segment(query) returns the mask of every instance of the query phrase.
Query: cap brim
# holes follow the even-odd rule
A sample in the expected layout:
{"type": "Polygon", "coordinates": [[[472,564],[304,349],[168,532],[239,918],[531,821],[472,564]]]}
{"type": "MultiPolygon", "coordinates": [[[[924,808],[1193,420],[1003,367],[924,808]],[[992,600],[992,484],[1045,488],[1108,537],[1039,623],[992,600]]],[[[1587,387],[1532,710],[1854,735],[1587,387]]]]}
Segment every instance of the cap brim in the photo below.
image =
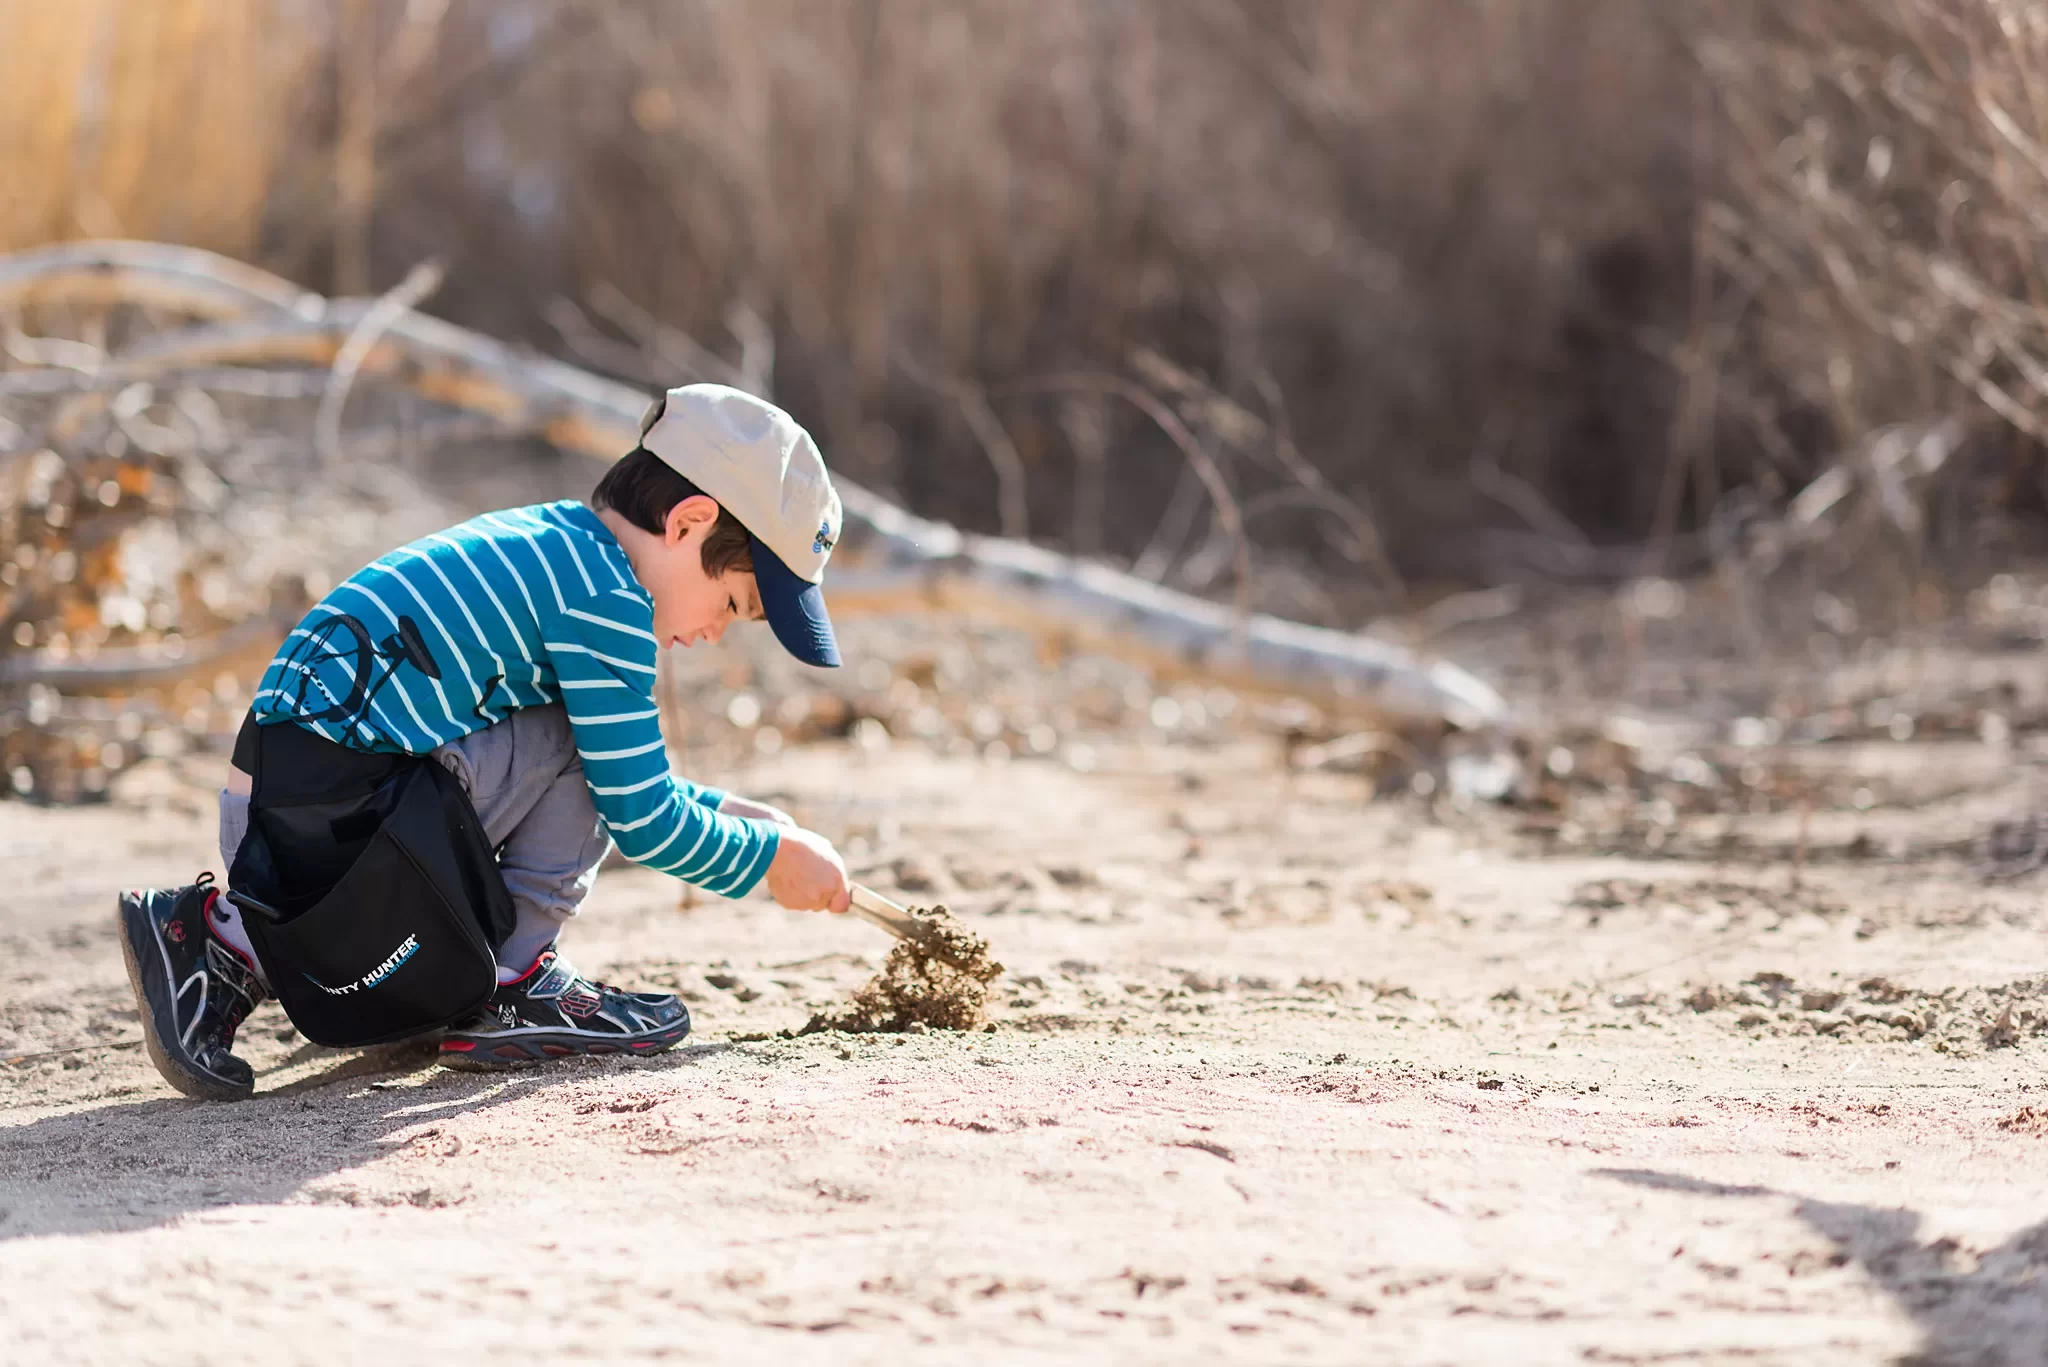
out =
{"type": "Polygon", "coordinates": [[[791,655],[803,663],[820,667],[837,667],[842,663],[821,588],[798,577],[759,537],[750,537],[756,584],[764,615],[777,639],[791,655]]]}

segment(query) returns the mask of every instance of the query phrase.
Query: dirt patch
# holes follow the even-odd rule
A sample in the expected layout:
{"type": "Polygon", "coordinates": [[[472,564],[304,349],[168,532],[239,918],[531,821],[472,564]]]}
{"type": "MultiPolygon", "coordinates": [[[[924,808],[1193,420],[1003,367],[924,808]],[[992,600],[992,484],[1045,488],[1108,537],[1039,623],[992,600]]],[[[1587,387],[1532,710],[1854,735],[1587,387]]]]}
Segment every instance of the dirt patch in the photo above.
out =
{"type": "Polygon", "coordinates": [[[906,1032],[922,1029],[974,1030],[985,1027],[987,987],[1005,968],[992,958],[988,941],[965,926],[943,905],[909,909],[918,926],[918,935],[898,942],[875,978],[854,993],[849,1007],[841,1013],[815,1015],[798,1034],[832,1030],[854,1033],[906,1032]]]}
{"type": "Polygon", "coordinates": [[[1569,905],[1586,914],[1588,927],[1598,927],[1603,919],[1625,912],[1642,912],[1725,926],[1756,924],[1775,925],[1803,913],[1831,921],[1845,913],[1846,908],[1837,900],[1817,890],[1772,888],[1720,879],[1649,880],[1622,876],[1589,880],[1576,888],[1569,905]]]}
{"type": "MultiPolygon", "coordinates": [[[[2033,977],[1996,985],[1926,989],[1908,987],[1882,976],[1826,983],[1799,980],[1787,973],[1762,970],[1734,984],[1710,982],[1668,992],[1510,986],[1493,994],[1486,1004],[1495,1018],[1542,1017],[1591,1029],[1663,1028],[1696,1017],[1750,1037],[1787,1039],[1820,1036],[1860,1045],[1919,1044],[1946,1056],[1976,1056],[2048,1035],[2048,978],[2033,977]]],[[[1389,1010],[1383,993],[1375,1002],[1381,1020],[1425,1021],[1479,1020],[1467,999],[1420,1000],[1413,1011],[1389,1010]]]]}
{"type": "MultiPolygon", "coordinates": [[[[957,618],[845,622],[841,644],[889,668],[835,673],[859,719],[824,733],[813,680],[767,635],[711,655],[671,651],[695,746],[677,766],[781,806],[836,840],[859,881],[948,907],[1004,950],[985,997],[995,1034],[933,1029],[931,966],[896,962],[868,924],[704,897],[679,916],[674,881],[644,868],[607,871],[573,930],[576,960],[612,981],[684,994],[701,1034],[672,1052],[475,1078],[417,1060],[383,1071],[306,1046],[267,1003],[241,1032],[259,1094],[233,1109],[180,1102],[130,1040],[139,1031],[108,909],[108,888],[160,880],[212,847],[219,760],[155,761],[112,778],[108,808],[4,807],[0,836],[13,884],[1,890],[0,1142],[0,1307],[25,1350],[92,1361],[192,1356],[185,1307],[206,1289],[301,1278],[289,1303],[243,1296],[237,1332],[437,1347],[442,1333],[517,1357],[551,1303],[577,1304],[628,1360],[673,1352],[677,1313],[714,1357],[1073,1356],[1078,1342],[1110,1355],[1238,1361],[1410,1357],[1420,1341],[1448,1361],[1489,1361],[1506,1333],[1544,1362],[1716,1356],[1819,1367],[1898,1359],[2037,1361],[2041,1152],[2048,1152],[2048,994],[2038,887],[1983,884],[1968,853],[1901,865],[1886,851],[1968,845],[1989,824],[2048,809],[2048,783],[2017,755],[1946,807],[1832,811],[1815,801],[1808,848],[1870,832],[1877,853],[1824,868],[1740,857],[1600,864],[1579,844],[1565,863],[1524,859],[1511,823],[1525,813],[1407,797],[1365,804],[1356,774],[1280,766],[1256,705],[1148,682],[1076,654],[1053,667],[957,618]],[[605,1241],[624,1224],[704,1251],[691,1269],[621,1270],[605,1241]],[[519,1253],[450,1279],[451,1248],[519,1253]],[[1560,1239],[1583,1252],[1584,1277],[1554,1275],[1560,1239]],[[535,1201],[575,1205],[578,1220],[534,1222],[535,1201]],[[1185,709],[1171,731],[1149,719],[1162,698],[1185,709]]],[[[1672,842],[1798,849],[1799,803],[1689,817],[1672,842]]],[[[1917,784],[1964,772],[1918,735],[1884,762],[1917,784]]],[[[1835,742],[1799,749],[1813,769],[1850,753],[1835,742]]],[[[1995,856],[2023,863],[2029,836],[2008,832],[1995,856]]]]}
{"type": "Polygon", "coordinates": [[[2000,1130],[2040,1138],[2048,1138],[2048,1111],[2030,1105],[2021,1107],[2015,1113],[1999,1120],[1996,1125],[2000,1130]]]}
{"type": "Polygon", "coordinates": [[[1732,988],[1702,986],[1682,1000],[1694,1012],[1731,1012],[1739,1028],[1769,1036],[1834,1035],[1871,1041],[1930,1039],[1936,1052],[1963,1054],[2015,1046],[2021,1039],[2048,1033],[2048,979],[2025,979],[1999,986],[1931,992],[1907,988],[1881,977],[1866,978],[1852,988],[1802,986],[1787,975],[1767,971],[1732,988]]]}

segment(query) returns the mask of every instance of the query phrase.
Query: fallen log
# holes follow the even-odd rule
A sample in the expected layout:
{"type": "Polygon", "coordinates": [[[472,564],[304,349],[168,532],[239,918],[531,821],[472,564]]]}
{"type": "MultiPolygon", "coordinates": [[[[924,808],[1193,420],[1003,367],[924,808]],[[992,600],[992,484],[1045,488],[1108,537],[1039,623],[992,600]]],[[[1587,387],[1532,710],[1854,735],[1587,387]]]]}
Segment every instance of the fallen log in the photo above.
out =
{"type": "Polygon", "coordinates": [[[227,318],[263,311],[317,317],[327,304],[325,298],[255,267],[199,249],[148,242],[99,240],[56,244],[0,256],[0,310],[19,309],[25,305],[58,303],[77,307],[139,306],[191,317],[227,318]]]}
{"type": "Polygon", "coordinates": [[[22,652],[0,654],[0,685],[42,684],[54,688],[96,692],[148,685],[195,674],[262,642],[271,646],[298,622],[296,613],[252,618],[189,645],[181,641],[169,646],[120,647],[97,651],[91,657],[52,659],[40,653],[22,652]]]}
{"type": "Polygon", "coordinates": [[[1501,696],[1477,677],[1449,662],[1421,659],[1399,644],[1259,614],[1246,615],[1114,569],[1019,541],[978,536],[912,514],[858,486],[839,482],[849,525],[861,524],[867,543],[861,560],[832,572],[830,596],[836,610],[881,611],[928,604],[1063,636],[1121,655],[1141,657],[1160,672],[1201,674],[1242,689],[1303,693],[1367,708],[1400,722],[1445,722],[1468,730],[1498,725],[1506,719],[1501,696]]]}
{"type": "MultiPolygon", "coordinates": [[[[1505,724],[1507,705],[1490,686],[1452,663],[1422,659],[1400,644],[1231,609],[1104,566],[1022,542],[975,535],[914,515],[844,477],[835,477],[846,506],[847,544],[833,570],[833,597],[842,612],[936,603],[987,615],[1182,671],[1224,678],[1240,686],[1297,693],[1400,722],[1479,728],[1505,724]]],[[[121,242],[75,244],[0,258],[0,301],[56,297],[172,308],[207,321],[147,336],[107,358],[101,391],[118,381],[163,380],[192,371],[271,366],[331,366],[376,301],[321,299],[242,264],[188,249],[121,242]]],[[[558,447],[607,462],[632,446],[647,396],[641,391],[428,316],[409,312],[380,322],[377,338],[360,358],[358,376],[409,389],[434,403],[487,416],[502,431],[539,437],[558,447]]],[[[76,397],[48,428],[52,441],[64,442],[104,399],[97,393],[76,397]]]]}

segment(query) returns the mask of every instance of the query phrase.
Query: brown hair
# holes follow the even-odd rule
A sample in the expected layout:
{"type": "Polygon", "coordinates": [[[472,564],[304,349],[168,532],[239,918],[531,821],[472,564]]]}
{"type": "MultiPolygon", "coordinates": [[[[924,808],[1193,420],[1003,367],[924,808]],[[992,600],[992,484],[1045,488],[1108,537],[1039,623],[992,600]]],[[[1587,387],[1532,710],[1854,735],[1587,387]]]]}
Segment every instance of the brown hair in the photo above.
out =
{"type": "MultiPolygon", "coordinates": [[[[664,533],[669,513],[683,500],[705,492],[645,448],[637,448],[608,469],[588,499],[592,509],[612,509],[636,527],[658,536],[664,533]]],[[[734,569],[752,573],[751,536],[743,524],[721,504],[718,518],[701,546],[702,567],[708,576],[716,577],[734,569]]]]}

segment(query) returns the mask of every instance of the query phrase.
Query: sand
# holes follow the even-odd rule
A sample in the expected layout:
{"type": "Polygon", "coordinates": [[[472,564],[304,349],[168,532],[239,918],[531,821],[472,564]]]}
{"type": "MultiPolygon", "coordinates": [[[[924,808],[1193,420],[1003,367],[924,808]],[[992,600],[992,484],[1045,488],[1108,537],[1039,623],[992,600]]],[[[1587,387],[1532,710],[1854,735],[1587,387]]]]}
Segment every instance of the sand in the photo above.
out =
{"type": "Polygon", "coordinates": [[[1783,813],[1738,822],[1728,858],[1573,852],[1530,839],[1511,810],[1452,819],[1413,800],[1372,802],[1360,777],[1286,770],[1266,741],[1100,746],[1088,766],[820,742],[791,745],[719,777],[839,837],[859,878],[900,901],[942,902],[1008,966],[986,986],[986,1030],[800,1031],[848,1003],[900,950],[864,921],[699,899],[679,909],[675,884],[634,869],[608,870],[566,947],[594,975],[683,992],[698,1023],[690,1043],[659,1059],[574,1062],[488,1078],[442,1072],[416,1048],[340,1056],[305,1045],[270,1005],[244,1031],[260,1095],[232,1107],[182,1101],[141,1054],[111,925],[114,886],[189,877],[210,862],[212,773],[202,760],[144,765],[104,808],[0,806],[1,946],[0,1155],[0,1303],[8,1362],[145,1363],[398,1361],[1195,1362],[2048,1363],[2048,1043],[2042,1039],[2040,883],[1980,877],[1967,836],[2026,803],[2023,766],[1994,769],[1942,799],[1813,820],[1813,856],[1795,878],[1783,813]],[[1867,826],[1908,858],[1820,857],[1867,826]]]}

